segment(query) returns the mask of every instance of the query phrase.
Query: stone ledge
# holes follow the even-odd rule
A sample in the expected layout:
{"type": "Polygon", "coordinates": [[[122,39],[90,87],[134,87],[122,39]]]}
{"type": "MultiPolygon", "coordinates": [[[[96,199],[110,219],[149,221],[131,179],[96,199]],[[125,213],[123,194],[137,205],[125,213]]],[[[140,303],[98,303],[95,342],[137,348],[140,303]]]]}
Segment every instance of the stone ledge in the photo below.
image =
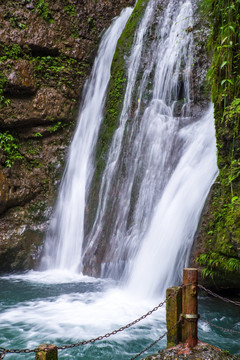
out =
{"type": "Polygon", "coordinates": [[[160,350],[157,354],[152,355],[145,358],[142,360],[179,360],[183,359],[194,360],[236,360],[240,359],[237,355],[232,355],[227,352],[220,349],[214,346],[199,341],[197,346],[192,349],[186,348],[181,344],[177,346],[164,350],[160,350]]]}

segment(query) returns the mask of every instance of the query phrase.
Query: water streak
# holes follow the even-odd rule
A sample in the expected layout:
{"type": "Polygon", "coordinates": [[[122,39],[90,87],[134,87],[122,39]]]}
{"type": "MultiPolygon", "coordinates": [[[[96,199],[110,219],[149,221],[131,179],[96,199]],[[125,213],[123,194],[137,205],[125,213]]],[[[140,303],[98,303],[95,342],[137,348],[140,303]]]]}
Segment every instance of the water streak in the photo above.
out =
{"type": "Polygon", "coordinates": [[[56,208],[46,241],[45,250],[45,255],[42,260],[42,267],[64,269],[74,272],[81,272],[81,262],[82,244],[84,232],[84,223],[85,201],[86,196],[93,172],[92,156],[96,142],[99,128],[101,123],[106,91],[110,76],[110,69],[112,60],[117,42],[133,9],[127,8],[122,13],[120,17],[114,21],[110,28],[107,30],[101,42],[97,57],[95,61],[90,79],[86,83],[84,89],[84,98],[79,115],[78,124],[68,155],[68,160],[59,192],[56,208]]]}
{"type": "Polygon", "coordinates": [[[79,124],[72,144],[55,214],[56,222],[52,224],[47,241],[48,266],[73,271],[81,271],[84,265],[90,273],[118,279],[122,278],[129,284],[129,288],[151,296],[177,280],[178,270],[187,263],[191,246],[205,200],[209,190],[217,174],[215,140],[212,109],[200,118],[195,118],[190,108],[193,101],[191,88],[193,56],[193,6],[190,0],[181,1],[171,0],[166,3],[165,9],[159,8],[160,0],[149,0],[143,17],[135,33],[131,54],[126,58],[127,70],[127,85],[118,127],[115,132],[107,156],[105,169],[102,176],[95,220],[91,230],[84,240],[84,249],[82,249],[85,202],[93,172],[92,155],[96,145],[96,139],[102,116],[107,84],[109,79],[111,62],[116,43],[132,10],[126,10],[119,20],[115,22],[107,33],[101,45],[91,78],[86,86],[86,94],[80,115],[79,124]],[[158,261],[161,261],[162,267],[158,272],[158,261]]]}
{"type": "Polygon", "coordinates": [[[134,262],[128,286],[131,291],[143,295],[143,292],[149,296],[154,295],[157,291],[161,292],[181,278],[182,269],[187,265],[194,237],[202,210],[211,185],[214,181],[218,172],[216,164],[216,156],[215,131],[213,121],[213,109],[212,105],[203,118],[196,122],[188,125],[179,131],[179,136],[184,139],[184,151],[180,160],[172,175],[156,208],[151,223],[143,241],[143,244],[134,262]]]}
{"type": "MultiPolygon", "coordinates": [[[[189,210],[188,214],[178,221],[184,223],[183,228],[190,226],[189,237],[185,240],[188,250],[182,250],[183,243],[171,234],[168,239],[181,257],[177,266],[186,264],[194,234],[205,199],[217,172],[212,112],[208,117],[210,124],[201,127],[198,123],[206,123],[205,118],[198,121],[191,116],[191,78],[193,58],[193,10],[191,1],[178,2],[170,0],[163,14],[158,12],[158,1],[149,1],[145,14],[136,32],[131,54],[128,60],[127,86],[119,126],[114,135],[101,184],[97,214],[93,228],[88,237],[89,241],[85,249],[84,260],[89,268],[98,266],[95,263],[101,261],[101,275],[105,277],[121,278],[124,274],[125,280],[130,281],[132,288],[135,281],[142,284],[142,293],[155,292],[160,280],[165,284],[169,283],[168,268],[156,273],[157,264],[153,262],[154,266],[150,276],[148,273],[148,267],[143,267],[145,261],[141,258],[142,266],[133,265],[142,243],[148,242],[145,235],[148,231],[155,208],[163,196],[168,197],[169,203],[164,203],[166,208],[161,211],[166,212],[174,199],[176,191],[170,194],[168,190],[173,177],[179,177],[177,189],[181,192],[181,167],[184,161],[196,161],[202,166],[202,170],[196,169],[195,184],[191,178],[193,188],[198,186],[199,179],[205,171],[209,172],[204,191],[200,192],[199,198],[189,210]],[[186,157],[186,152],[200,141],[196,136],[198,125],[203,133],[210,151],[206,156],[197,148],[195,152],[195,160],[186,157]],[[150,277],[156,279],[152,291],[139,281],[143,271],[146,278],[150,277]],[[100,242],[106,238],[105,251],[101,249],[103,255],[95,256],[100,242]],[[196,220],[192,226],[190,213],[195,211],[196,220]],[[210,170],[207,160],[209,153],[212,160],[210,170]],[[208,125],[212,128],[210,138],[208,125]],[[139,269],[139,277],[136,276],[137,269],[139,269]],[[140,266],[146,270],[140,271],[140,266]]],[[[179,214],[184,205],[180,201],[175,205],[179,214]]],[[[174,274],[175,257],[171,267],[171,274],[174,274]]],[[[164,253],[168,258],[170,249],[166,248],[164,253]]],[[[172,213],[173,228],[176,214],[172,213]]],[[[149,255],[149,267],[152,259],[149,255]]],[[[162,221],[159,216],[157,222],[162,221]]]]}

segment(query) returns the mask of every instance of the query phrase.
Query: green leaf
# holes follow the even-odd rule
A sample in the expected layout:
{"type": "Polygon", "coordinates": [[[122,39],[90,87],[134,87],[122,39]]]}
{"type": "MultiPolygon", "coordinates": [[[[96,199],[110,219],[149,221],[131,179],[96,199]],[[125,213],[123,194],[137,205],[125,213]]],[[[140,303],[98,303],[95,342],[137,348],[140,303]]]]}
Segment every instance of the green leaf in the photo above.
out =
{"type": "Polygon", "coordinates": [[[223,63],[221,65],[221,69],[229,62],[227,61],[223,61],[223,63]]]}

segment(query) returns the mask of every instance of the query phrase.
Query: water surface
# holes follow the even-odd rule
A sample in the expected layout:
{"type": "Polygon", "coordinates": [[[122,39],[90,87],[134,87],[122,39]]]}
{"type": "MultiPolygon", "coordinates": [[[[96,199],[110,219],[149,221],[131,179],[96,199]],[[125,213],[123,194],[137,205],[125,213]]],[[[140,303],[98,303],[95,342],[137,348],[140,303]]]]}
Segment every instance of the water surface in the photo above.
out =
{"type": "MultiPolygon", "coordinates": [[[[164,299],[160,298],[138,298],[115,282],[108,280],[102,280],[59,272],[32,272],[24,274],[0,277],[1,298],[0,303],[0,342],[2,347],[9,348],[34,348],[43,343],[53,343],[59,346],[97,337],[125,325],[146,313],[164,299]]],[[[121,360],[130,359],[158,338],[165,332],[165,306],[144,320],[130,328],[111,337],[91,345],[59,351],[59,359],[110,359],[121,360]]],[[[239,309],[233,305],[223,303],[219,300],[201,295],[199,301],[199,312],[203,318],[223,327],[240,331],[240,318],[239,309]]],[[[236,334],[224,333],[217,329],[212,329],[200,320],[199,325],[199,339],[240,355],[240,345],[236,334]]],[[[166,346],[166,337],[145,354],[151,354],[166,346]]],[[[34,359],[34,354],[18,354],[17,359],[34,359]]],[[[5,359],[16,359],[16,355],[9,355],[5,359]]]]}

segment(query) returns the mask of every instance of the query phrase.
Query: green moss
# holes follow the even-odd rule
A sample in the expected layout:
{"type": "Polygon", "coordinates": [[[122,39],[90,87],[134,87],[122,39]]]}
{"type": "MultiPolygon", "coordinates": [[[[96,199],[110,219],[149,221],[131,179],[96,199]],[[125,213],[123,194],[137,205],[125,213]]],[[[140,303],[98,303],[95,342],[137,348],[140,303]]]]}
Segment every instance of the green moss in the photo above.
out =
{"type": "Polygon", "coordinates": [[[56,87],[60,87],[64,84],[71,88],[73,87],[73,80],[74,74],[77,76],[82,75],[80,76],[85,76],[87,71],[88,65],[82,62],[79,62],[75,59],[67,57],[62,55],[63,56],[55,56],[57,57],[49,56],[39,56],[31,59],[31,63],[33,64],[34,68],[34,76],[38,79],[38,83],[45,82],[49,85],[49,81],[53,80],[56,87]]]}
{"type": "Polygon", "coordinates": [[[76,17],[77,15],[77,13],[75,5],[71,4],[66,0],[63,1],[65,5],[64,4],[64,9],[66,12],[68,14],[73,17],[76,17]]]}
{"type": "Polygon", "coordinates": [[[36,6],[38,13],[42,18],[50,23],[53,23],[53,17],[51,12],[49,8],[49,3],[44,0],[38,0],[36,6]]]}
{"type": "Polygon", "coordinates": [[[23,53],[21,47],[17,44],[6,45],[0,44],[0,63],[2,63],[9,59],[17,59],[22,57],[23,53]]]}
{"type": "MultiPolygon", "coordinates": [[[[8,59],[17,59],[22,56],[22,51],[21,47],[17,44],[6,45],[0,44],[0,64],[4,64],[8,59]]],[[[8,97],[5,96],[4,91],[4,87],[7,80],[6,76],[2,73],[0,71],[0,108],[5,106],[9,106],[11,101],[8,97]]]]}
{"type": "Polygon", "coordinates": [[[214,103],[216,132],[218,158],[219,176],[213,192],[209,213],[208,225],[205,228],[205,253],[201,254],[198,259],[199,264],[204,266],[203,275],[212,277],[213,279],[222,278],[229,278],[234,274],[240,276],[240,199],[239,195],[240,187],[240,148],[239,125],[240,101],[240,80],[239,76],[240,72],[240,37],[239,33],[240,19],[240,2],[227,1],[221,0],[203,0],[204,13],[209,16],[212,24],[211,34],[209,40],[209,47],[212,53],[212,62],[208,77],[211,87],[212,99],[214,103]]]}
{"type": "Polygon", "coordinates": [[[59,121],[52,126],[48,128],[48,131],[51,133],[58,132],[56,131],[62,130],[67,126],[69,125],[66,122],[65,124],[60,121],[59,121]]]}
{"type": "Polygon", "coordinates": [[[105,107],[106,111],[100,131],[99,140],[97,145],[96,158],[97,167],[96,174],[98,180],[104,170],[106,153],[112,140],[113,134],[118,125],[123,103],[127,80],[127,67],[125,61],[125,57],[130,55],[131,47],[133,42],[135,30],[139,23],[144,13],[145,8],[148,2],[147,0],[139,0],[127,23],[125,28],[118,42],[116,50],[113,59],[111,70],[111,76],[108,88],[108,93],[105,107]]]}
{"type": "Polygon", "coordinates": [[[139,0],[136,5],[117,44],[116,50],[114,55],[111,70],[111,75],[108,87],[108,90],[105,107],[105,112],[102,124],[100,130],[96,150],[96,155],[95,160],[96,168],[92,182],[91,189],[91,195],[88,201],[89,214],[88,223],[86,231],[88,232],[92,224],[94,219],[98,195],[101,181],[99,181],[105,168],[106,164],[107,153],[115,131],[119,123],[119,120],[122,108],[127,81],[127,67],[125,59],[130,55],[131,49],[133,43],[135,31],[143,15],[148,2],[148,0],[139,0]]]}
{"type": "MultiPolygon", "coordinates": [[[[72,80],[77,76],[85,77],[88,72],[89,64],[85,62],[80,62],[75,59],[62,54],[58,56],[33,56],[31,49],[27,46],[21,47],[17,44],[6,45],[0,44],[0,63],[4,64],[8,59],[15,60],[22,59],[27,60],[33,65],[34,69],[34,75],[36,78],[39,85],[43,83],[47,83],[49,85],[50,80],[53,80],[55,86],[59,87],[65,84],[72,89],[73,85],[72,80]]],[[[3,75],[0,75],[0,92],[3,87],[3,80],[6,79],[3,75]]]]}
{"type": "Polygon", "coordinates": [[[0,132],[0,148],[5,156],[5,160],[3,164],[6,167],[12,167],[12,166],[17,160],[21,160],[24,158],[19,151],[18,140],[18,139],[13,136],[13,135],[8,132],[10,131],[7,131],[3,133],[0,132]]]}

